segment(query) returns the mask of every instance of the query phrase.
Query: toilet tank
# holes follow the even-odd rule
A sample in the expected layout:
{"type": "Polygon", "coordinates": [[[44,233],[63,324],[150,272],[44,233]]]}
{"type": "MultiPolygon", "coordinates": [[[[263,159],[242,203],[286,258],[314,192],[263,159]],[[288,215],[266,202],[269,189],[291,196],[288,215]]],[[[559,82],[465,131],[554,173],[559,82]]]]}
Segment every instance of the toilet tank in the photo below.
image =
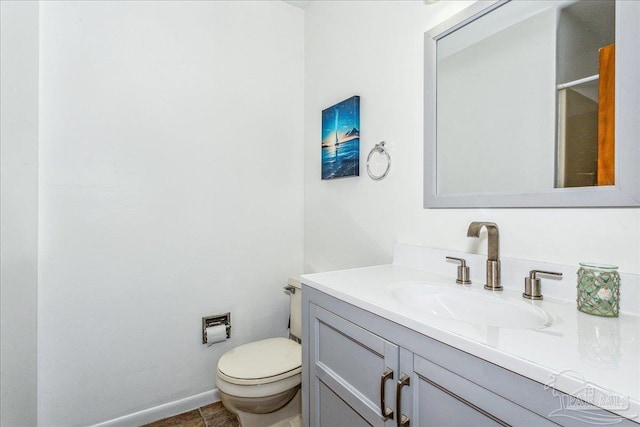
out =
{"type": "Polygon", "coordinates": [[[300,281],[298,277],[292,277],[288,279],[288,285],[292,286],[296,289],[295,293],[290,293],[290,331],[292,335],[301,340],[302,334],[302,325],[301,312],[302,308],[301,293],[301,285],[300,281]]]}

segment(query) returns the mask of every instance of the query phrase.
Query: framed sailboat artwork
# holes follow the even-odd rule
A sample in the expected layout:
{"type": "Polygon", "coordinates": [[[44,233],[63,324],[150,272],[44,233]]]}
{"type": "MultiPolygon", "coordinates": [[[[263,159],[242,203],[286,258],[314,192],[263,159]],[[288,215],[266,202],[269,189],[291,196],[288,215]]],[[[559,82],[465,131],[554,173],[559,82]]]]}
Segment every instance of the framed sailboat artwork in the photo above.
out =
{"type": "Polygon", "coordinates": [[[322,169],[321,176],[322,180],[328,180],[346,177],[359,176],[360,150],[360,96],[353,96],[322,111],[322,148],[321,155],[322,169]]]}

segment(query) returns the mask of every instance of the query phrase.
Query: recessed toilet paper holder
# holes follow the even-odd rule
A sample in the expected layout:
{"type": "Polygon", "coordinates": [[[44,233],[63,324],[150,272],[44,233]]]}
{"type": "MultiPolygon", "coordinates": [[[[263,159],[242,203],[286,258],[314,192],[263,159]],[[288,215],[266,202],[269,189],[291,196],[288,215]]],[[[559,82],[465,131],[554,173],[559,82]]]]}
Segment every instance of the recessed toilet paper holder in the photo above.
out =
{"type": "Polygon", "coordinates": [[[231,323],[230,318],[230,312],[220,314],[204,317],[202,317],[202,343],[207,345],[207,328],[220,325],[226,325],[226,334],[227,338],[230,338],[231,323]]]}

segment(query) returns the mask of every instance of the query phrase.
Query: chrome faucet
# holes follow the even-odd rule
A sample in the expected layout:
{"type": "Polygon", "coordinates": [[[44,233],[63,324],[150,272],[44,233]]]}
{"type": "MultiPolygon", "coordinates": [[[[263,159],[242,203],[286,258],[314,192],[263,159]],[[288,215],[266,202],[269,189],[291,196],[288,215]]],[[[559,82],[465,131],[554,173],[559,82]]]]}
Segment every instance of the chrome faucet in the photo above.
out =
{"type": "Polygon", "coordinates": [[[474,237],[479,238],[482,226],[486,227],[488,234],[488,257],[486,265],[486,283],[484,286],[485,289],[494,291],[498,291],[502,290],[500,274],[499,243],[499,234],[498,227],[495,223],[489,222],[472,222],[469,226],[467,234],[467,237],[474,237]]]}

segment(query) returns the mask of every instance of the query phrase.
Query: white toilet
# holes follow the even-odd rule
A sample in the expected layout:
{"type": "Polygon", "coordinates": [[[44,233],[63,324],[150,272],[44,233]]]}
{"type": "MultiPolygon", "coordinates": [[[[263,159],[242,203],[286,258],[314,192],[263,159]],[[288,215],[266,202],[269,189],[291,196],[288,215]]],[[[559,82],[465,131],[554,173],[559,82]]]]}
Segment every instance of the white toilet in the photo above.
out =
{"type": "MultiPolygon", "coordinates": [[[[216,383],[223,405],[231,412],[237,414],[243,427],[264,427],[297,426],[301,425],[301,399],[300,395],[301,373],[301,345],[294,340],[280,337],[262,340],[238,346],[224,353],[218,362],[216,383]]],[[[301,335],[301,286],[298,278],[290,278],[287,283],[296,290],[290,294],[291,315],[290,326],[291,335],[299,339],[301,335]]]]}

